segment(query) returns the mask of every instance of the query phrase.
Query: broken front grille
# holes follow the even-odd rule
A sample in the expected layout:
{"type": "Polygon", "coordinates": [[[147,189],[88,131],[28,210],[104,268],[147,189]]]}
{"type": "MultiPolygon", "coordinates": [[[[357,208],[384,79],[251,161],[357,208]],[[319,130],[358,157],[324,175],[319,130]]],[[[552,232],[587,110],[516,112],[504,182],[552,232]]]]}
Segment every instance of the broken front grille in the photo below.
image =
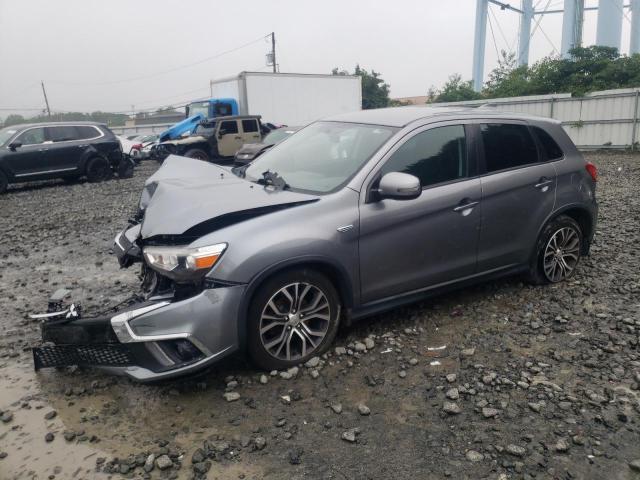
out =
{"type": "Polygon", "coordinates": [[[92,345],[58,345],[37,347],[33,348],[34,365],[36,370],[43,368],[75,365],[86,366],[129,366],[134,364],[134,360],[127,346],[115,344],[107,344],[105,345],[96,344],[92,345]]]}

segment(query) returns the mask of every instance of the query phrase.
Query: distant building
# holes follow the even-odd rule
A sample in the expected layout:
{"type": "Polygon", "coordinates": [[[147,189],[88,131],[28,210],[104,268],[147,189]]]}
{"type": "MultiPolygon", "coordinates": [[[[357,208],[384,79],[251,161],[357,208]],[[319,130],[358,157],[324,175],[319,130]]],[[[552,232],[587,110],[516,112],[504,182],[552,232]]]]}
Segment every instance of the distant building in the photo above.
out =
{"type": "Polygon", "coordinates": [[[413,96],[411,97],[402,97],[391,99],[394,101],[409,105],[422,105],[426,104],[429,97],[427,96],[413,96]]]}
{"type": "Polygon", "coordinates": [[[176,111],[167,111],[165,112],[146,114],[138,114],[133,118],[126,120],[125,127],[132,127],[155,124],[174,124],[184,119],[186,114],[176,111]]]}

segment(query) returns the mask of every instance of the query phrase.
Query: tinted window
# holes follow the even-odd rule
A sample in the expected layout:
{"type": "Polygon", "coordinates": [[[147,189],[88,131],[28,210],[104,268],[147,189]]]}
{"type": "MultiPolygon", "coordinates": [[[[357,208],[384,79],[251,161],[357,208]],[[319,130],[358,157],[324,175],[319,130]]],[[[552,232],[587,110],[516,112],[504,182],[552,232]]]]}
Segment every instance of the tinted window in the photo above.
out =
{"type": "Polygon", "coordinates": [[[528,127],[524,125],[512,124],[483,124],[481,127],[481,133],[484,149],[486,168],[487,172],[492,172],[526,165],[536,163],[539,161],[537,149],[528,127]]]}
{"type": "Polygon", "coordinates": [[[409,139],[394,153],[381,170],[383,175],[390,172],[400,172],[410,174],[419,178],[423,187],[434,184],[451,181],[467,176],[467,157],[465,131],[462,125],[433,128],[418,134],[409,139]]]}
{"type": "Polygon", "coordinates": [[[564,153],[558,145],[548,133],[543,129],[539,127],[533,127],[533,130],[541,145],[546,160],[556,160],[563,157],[564,153]]]}
{"type": "Polygon", "coordinates": [[[219,103],[215,104],[214,109],[216,116],[225,116],[232,115],[232,108],[231,104],[225,103],[219,103]]]}
{"type": "Polygon", "coordinates": [[[19,135],[16,141],[22,143],[22,145],[26,145],[39,144],[45,142],[44,128],[33,128],[26,131],[19,135]]]}
{"type": "Polygon", "coordinates": [[[235,121],[225,121],[221,123],[221,130],[224,130],[225,135],[226,134],[233,134],[238,133],[238,129],[237,122],[235,121]]]}
{"type": "Polygon", "coordinates": [[[77,139],[77,135],[76,128],[72,126],[58,126],[54,127],[47,127],[48,135],[48,139],[54,142],[71,141],[77,139]]]}
{"type": "Polygon", "coordinates": [[[75,127],[77,134],[77,139],[89,139],[98,137],[102,134],[94,127],[90,126],[77,126],[75,127]]]}
{"type": "Polygon", "coordinates": [[[246,133],[257,132],[258,130],[257,121],[255,120],[242,120],[242,127],[244,132],[246,133]]]}

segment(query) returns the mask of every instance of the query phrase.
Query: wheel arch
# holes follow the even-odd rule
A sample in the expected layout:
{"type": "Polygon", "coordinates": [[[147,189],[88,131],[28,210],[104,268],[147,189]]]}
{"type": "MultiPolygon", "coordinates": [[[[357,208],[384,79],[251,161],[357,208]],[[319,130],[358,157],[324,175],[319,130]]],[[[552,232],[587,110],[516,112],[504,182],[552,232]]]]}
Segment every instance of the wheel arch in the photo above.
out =
{"type": "Polygon", "coordinates": [[[595,227],[595,220],[592,214],[586,206],[579,204],[569,204],[551,213],[540,226],[537,233],[536,238],[533,244],[529,258],[529,268],[535,260],[539,245],[540,237],[545,227],[553,220],[562,215],[568,216],[578,223],[582,231],[583,239],[581,247],[581,255],[588,255],[590,248],[591,240],[593,236],[593,230],[595,227]]]}
{"type": "Polygon", "coordinates": [[[89,162],[94,158],[98,158],[105,159],[111,168],[112,165],[108,157],[92,146],[83,153],[78,165],[78,169],[81,175],[86,175],[89,162]]]}
{"type": "Polygon", "coordinates": [[[339,296],[343,312],[348,312],[354,304],[354,291],[352,282],[345,268],[333,260],[326,257],[314,256],[306,256],[304,257],[292,258],[268,267],[255,276],[249,283],[241,302],[238,312],[238,337],[240,348],[244,350],[246,346],[248,313],[251,303],[260,286],[273,277],[287,271],[307,268],[323,274],[332,282],[339,296]]]}
{"type": "Polygon", "coordinates": [[[583,239],[581,247],[581,255],[587,255],[589,252],[591,240],[593,236],[594,223],[595,223],[593,216],[587,208],[581,205],[568,205],[555,212],[550,216],[542,227],[559,216],[564,215],[569,217],[578,223],[582,232],[583,239]]]}

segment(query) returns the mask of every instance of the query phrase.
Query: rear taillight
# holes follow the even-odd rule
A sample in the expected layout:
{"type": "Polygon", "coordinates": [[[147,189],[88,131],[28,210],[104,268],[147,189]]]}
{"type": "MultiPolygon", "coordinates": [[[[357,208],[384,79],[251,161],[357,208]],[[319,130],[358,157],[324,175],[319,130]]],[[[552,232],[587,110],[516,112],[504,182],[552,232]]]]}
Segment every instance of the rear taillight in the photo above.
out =
{"type": "Polygon", "coordinates": [[[132,147],[132,149],[141,150],[143,146],[142,144],[134,144],[132,147]]]}
{"type": "Polygon", "coordinates": [[[585,166],[586,169],[592,178],[595,183],[597,180],[598,175],[596,166],[592,163],[591,162],[587,162],[585,166]]]}

